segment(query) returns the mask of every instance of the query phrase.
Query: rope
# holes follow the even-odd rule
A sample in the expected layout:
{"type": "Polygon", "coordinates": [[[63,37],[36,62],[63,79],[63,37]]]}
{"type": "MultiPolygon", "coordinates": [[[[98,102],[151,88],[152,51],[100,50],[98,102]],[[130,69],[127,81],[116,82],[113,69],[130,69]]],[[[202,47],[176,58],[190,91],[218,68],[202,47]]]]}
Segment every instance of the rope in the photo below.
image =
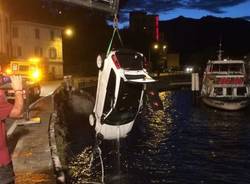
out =
{"type": "Polygon", "coordinates": [[[93,152],[91,156],[89,169],[91,168],[94,160],[94,155],[96,152],[97,149],[97,153],[98,152],[101,165],[101,173],[102,171],[101,179],[101,183],[99,182],[91,182],[93,181],[88,182],[84,181],[84,183],[100,184],[104,184],[104,180],[105,174],[104,165],[102,156],[102,152],[99,146],[100,143],[102,143],[98,141],[100,140],[96,140],[95,144],[96,144],[93,149],[93,152]]]}
{"type": "MultiPolygon", "coordinates": [[[[121,170],[121,166],[120,163],[121,165],[120,161],[121,163],[120,152],[120,124],[118,128],[117,141],[117,165],[118,163],[117,167],[118,166],[117,170],[118,168],[118,174],[120,179],[121,170]]],[[[119,182],[120,184],[120,181],[119,182]]]]}
{"type": "Polygon", "coordinates": [[[105,175],[104,170],[104,166],[102,156],[102,152],[99,146],[97,147],[99,154],[99,156],[101,164],[102,174],[102,179],[101,180],[103,184],[104,182],[104,173],[105,175]]]}
{"type": "Polygon", "coordinates": [[[117,14],[114,15],[113,24],[113,32],[108,48],[106,55],[108,55],[110,52],[113,42],[115,35],[117,34],[119,40],[122,47],[124,46],[122,45],[124,45],[121,37],[119,32],[118,25],[118,19],[117,14]]]}
{"type": "Polygon", "coordinates": [[[118,29],[118,18],[116,13],[114,16],[113,23],[113,25],[114,29],[118,29]]]}

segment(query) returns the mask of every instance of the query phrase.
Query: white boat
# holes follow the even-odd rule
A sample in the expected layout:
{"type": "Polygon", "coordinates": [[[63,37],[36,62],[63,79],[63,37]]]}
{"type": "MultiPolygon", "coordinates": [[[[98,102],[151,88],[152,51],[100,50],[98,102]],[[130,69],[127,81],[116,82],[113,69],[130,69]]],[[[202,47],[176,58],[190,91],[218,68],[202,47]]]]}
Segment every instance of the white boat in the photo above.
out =
{"type": "Polygon", "coordinates": [[[202,101],[209,106],[225,110],[238,110],[244,108],[249,104],[250,94],[250,89],[247,83],[247,77],[246,73],[245,64],[243,60],[231,60],[221,59],[221,51],[219,51],[219,56],[217,60],[208,61],[203,77],[201,93],[202,101]]]}

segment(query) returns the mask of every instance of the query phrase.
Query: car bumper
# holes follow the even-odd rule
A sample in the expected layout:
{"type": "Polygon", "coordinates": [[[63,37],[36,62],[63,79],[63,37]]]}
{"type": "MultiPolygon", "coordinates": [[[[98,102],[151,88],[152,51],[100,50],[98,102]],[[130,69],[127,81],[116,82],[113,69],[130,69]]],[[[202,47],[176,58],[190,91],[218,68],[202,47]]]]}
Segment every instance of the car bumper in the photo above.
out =
{"type": "Polygon", "coordinates": [[[101,133],[104,139],[109,140],[114,140],[120,138],[125,138],[127,135],[131,130],[133,126],[134,122],[135,121],[132,121],[126,124],[120,125],[114,125],[102,124],[99,122],[96,123],[96,125],[95,129],[97,133],[101,133]]]}

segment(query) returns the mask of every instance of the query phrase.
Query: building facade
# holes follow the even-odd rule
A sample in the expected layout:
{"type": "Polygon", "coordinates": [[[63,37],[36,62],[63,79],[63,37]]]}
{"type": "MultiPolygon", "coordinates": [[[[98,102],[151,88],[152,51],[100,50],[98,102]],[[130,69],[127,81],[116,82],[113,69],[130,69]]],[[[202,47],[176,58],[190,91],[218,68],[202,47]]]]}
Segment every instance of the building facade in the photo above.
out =
{"type": "Polygon", "coordinates": [[[62,28],[60,27],[30,22],[24,21],[13,21],[11,24],[11,39],[12,43],[11,52],[11,60],[28,60],[35,57],[40,59],[45,69],[46,76],[45,77],[49,79],[59,79],[63,77],[63,60],[62,37],[62,28]]]}
{"type": "Polygon", "coordinates": [[[0,64],[3,64],[7,62],[11,54],[11,44],[10,23],[10,19],[8,14],[5,10],[1,1],[0,2],[0,64]]]}
{"type": "Polygon", "coordinates": [[[180,55],[177,53],[168,53],[167,56],[168,60],[167,58],[167,67],[171,69],[171,68],[178,69],[180,68],[180,55]]]}
{"type": "Polygon", "coordinates": [[[159,31],[159,16],[157,15],[150,15],[143,11],[132,11],[134,12],[130,12],[129,21],[129,27],[131,31],[140,33],[141,32],[147,33],[146,34],[149,38],[150,36],[151,41],[159,41],[159,36],[160,38],[159,31]]]}

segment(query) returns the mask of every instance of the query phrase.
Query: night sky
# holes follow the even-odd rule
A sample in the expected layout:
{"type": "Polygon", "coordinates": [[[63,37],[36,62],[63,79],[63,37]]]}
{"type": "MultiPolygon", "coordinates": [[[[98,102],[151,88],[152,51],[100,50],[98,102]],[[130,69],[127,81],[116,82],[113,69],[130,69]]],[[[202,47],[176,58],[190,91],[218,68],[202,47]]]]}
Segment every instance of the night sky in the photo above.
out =
{"type": "MultiPolygon", "coordinates": [[[[181,16],[198,19],[205,16],[223,17],[240,18],[250,21],[250,0],[120,0],[120,5],[119,16],[120,28],[128,25],[129,16],[129,12],[138,10],[139,11],[144,11],[149,13],[147,14],[156,14],[160,15],[160,20],[167,20],[175,18],[181,16]]],[[[70,7],[70,2],[75,3],[73,2],[90,1],[88,0],[37,0],[37,1],[42,1],[46,4],[51,5],[50,9],[55,9],[51,2],[64,2],[66,6],[70,7]]],[[[21,2],[27,2],[31,0],[21,0],[21,2]]],[[[102,1],[107,1],[105,0],[99,0],[102,1]]]]}
{"type": "Polygon", "coordinates": [[[128,12],[135,10],[142,10],[147,12],[151,14],[160,14],[160,20],[166,20],[178,17],[179,16],[183,16],[193,18],[199,18],[210,15],[213,16],[220,17],[243,18],[250,21],[250,0],[128,0],[125,4],[120,11],[120,21],[122,21],[125,26],[128,20],[128,12]]]}

